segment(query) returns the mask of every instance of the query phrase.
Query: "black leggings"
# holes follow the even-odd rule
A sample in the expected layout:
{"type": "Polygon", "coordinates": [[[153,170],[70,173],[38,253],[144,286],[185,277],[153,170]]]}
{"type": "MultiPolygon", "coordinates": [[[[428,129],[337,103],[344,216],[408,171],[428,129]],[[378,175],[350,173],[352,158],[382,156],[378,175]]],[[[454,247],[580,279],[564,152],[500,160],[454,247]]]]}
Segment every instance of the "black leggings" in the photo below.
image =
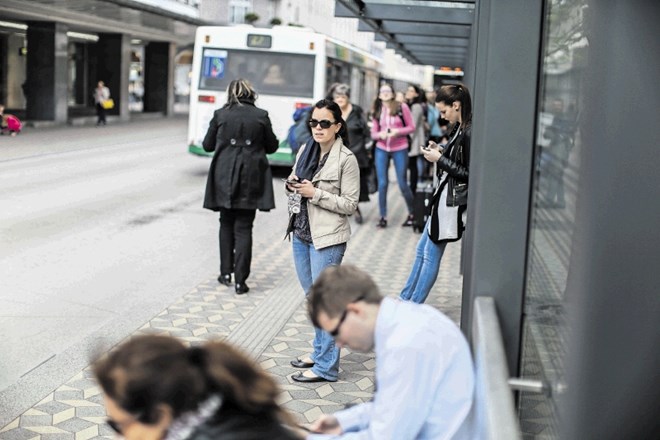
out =
{"type": "Polygon", "coordinates": [[[235,283],[244,283],[250,274],[250,270],[252,253],[252,231],[256,210],[240,209],[223,209],[220,210],[220,227],[219,236],[220,258],[220,273],[223,275],[235,273],[235,283]]]}

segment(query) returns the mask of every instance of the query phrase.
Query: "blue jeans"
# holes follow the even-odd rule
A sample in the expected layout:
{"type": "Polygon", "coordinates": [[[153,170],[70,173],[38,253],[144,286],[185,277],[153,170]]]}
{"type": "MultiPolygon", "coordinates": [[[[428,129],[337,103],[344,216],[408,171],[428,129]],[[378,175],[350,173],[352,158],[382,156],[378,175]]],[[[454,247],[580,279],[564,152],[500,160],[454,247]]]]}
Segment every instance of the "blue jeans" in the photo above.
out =
{"type": "Polygon", "coordinates": [[[378,191],[380,214],[381,217],[387,217],[387,199],[388,177],[389,162],[391,157],[394,163],[398,185],[407,205],[408,214],[412,214],[413,210],[413,194],[407,182],[407,171],[409,162],[407,149],[393,152],[387,152],[379,148],[375,148],[375,152],[374,161],[377,173],[378,183],[378,191]]]}
{"type": "Polygon", "coordinates": [[[427,230],[429,222],[424,229],[416,249],[416,255],[412,269],[408,279],[400,295],[401,300],[410,300],[416,303],[424,303],[438,276],[440,264],[447,242],[435,243],[429,238],[427,230]]]}
{"type": "MultiPolygon", "coordinates": [[[[293,234],[293,257],[298,278],[306,296],[313,283],[322,271],[329,266],[341,264],[346,247],[346,243],[336,245],[317,250],[312,243],[305,242],[293,234]]],[[[315,363],[312,371],[317,375],[331,381],[336,381],[338,376],[340,350],[336,347],[334,338],[327,332],[315,327],[315,337],[313,343],[314,352],[310,357],[315,363]]]]}

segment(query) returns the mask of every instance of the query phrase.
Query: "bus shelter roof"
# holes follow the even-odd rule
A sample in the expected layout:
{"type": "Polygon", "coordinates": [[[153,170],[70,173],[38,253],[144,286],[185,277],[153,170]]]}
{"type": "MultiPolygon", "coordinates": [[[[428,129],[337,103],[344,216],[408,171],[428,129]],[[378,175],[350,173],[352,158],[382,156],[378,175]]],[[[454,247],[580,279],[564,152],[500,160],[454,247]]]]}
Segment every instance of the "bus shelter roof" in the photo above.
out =
{"type": "Polygon", "coordinates": [[[431,65],[437,69],[442,67],[459,68],[464,71],[466,62],[471,31],[475,18],[475,0],[442,1],[428,0],[336,0],[335,17],[355,18],[359,20],[358,31],[374,32],[376,41],[385,41],[386,45],[414,64],[431,65]]]}

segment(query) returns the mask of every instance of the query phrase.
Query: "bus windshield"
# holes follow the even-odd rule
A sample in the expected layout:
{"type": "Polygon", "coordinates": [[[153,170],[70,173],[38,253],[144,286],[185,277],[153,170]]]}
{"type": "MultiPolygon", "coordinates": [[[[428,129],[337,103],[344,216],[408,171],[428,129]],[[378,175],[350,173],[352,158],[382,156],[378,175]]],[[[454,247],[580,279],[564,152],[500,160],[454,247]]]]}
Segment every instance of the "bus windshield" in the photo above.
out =
{"type": "Polygon", "coordinates": [[[251,50],[228,50],[216,48],[203,48],[199,90],[225,91],[231,79],[244,78],[251,82],[259,94],[264,95],[291,96],[313,98],[314,70],[314,55],[308,55],[285,53],[279,53],[251,50]]]}

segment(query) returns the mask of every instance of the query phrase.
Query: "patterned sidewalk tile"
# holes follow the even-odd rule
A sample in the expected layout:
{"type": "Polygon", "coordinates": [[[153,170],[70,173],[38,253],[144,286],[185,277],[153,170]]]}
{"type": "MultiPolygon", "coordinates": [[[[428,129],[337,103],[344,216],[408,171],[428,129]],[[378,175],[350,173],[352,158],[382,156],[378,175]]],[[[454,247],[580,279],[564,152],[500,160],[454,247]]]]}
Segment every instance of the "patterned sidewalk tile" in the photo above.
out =
{"type": "MultiPolygon", "coordinates": [[[[261,304],[268,305],[268,294],[281,294],[283,286],[302,300],[302,294],[294,271],[290,244],[283,244],[279,238],[254,243],[253,272],[250,278],[251,292],[247,295],[235,295],[232,289],[219,285],[214,278],[201,283],[144,325],[137,333],[153,332],[176,336],[189,343],[193,344],[216,338],[228,338],[252,319],[261,318],[256,312],[261,304]]],[[[373,396],[375,361],[372,353],[355,353],[342,348],[338,382],[299,384],[289,378],[296,370],[288,362],[298,356],[305,356],[311,352],[314,332],[301,303],[285,321],[272,339],[263,343],[264,349],[256,355],[257,362],[276,379],[282,390],[279,400],[302,423],[312,422],[322,414],[335,412],[350,404],[368,401],[373,396]]],[[[0,440],[113,438],[113,432],[106,425],[101,392],[92,377],[91,368],[87,367],[5,427],[0,428],[0,440]]],[[[349,244],[344,261],[365,269],[373,276],[384,295],[397,296],[406,282],[420,235],[400,226],[406,215],[403,200],[393,184],[389,196],[390,227],[380,230],[368,219],[377,217],[377,207],[374,200],[361,208],[367,220],[361,225],[352,224],[354,234],[349,244]]],[[[448,245],[444,255],[438,280],[427,301],[447,314],[457,323],[460,316],[462,278],[459,273],[460,243],[448,245]]],[[[280,308],[271,311],[277,315],[280,308]]]]}

